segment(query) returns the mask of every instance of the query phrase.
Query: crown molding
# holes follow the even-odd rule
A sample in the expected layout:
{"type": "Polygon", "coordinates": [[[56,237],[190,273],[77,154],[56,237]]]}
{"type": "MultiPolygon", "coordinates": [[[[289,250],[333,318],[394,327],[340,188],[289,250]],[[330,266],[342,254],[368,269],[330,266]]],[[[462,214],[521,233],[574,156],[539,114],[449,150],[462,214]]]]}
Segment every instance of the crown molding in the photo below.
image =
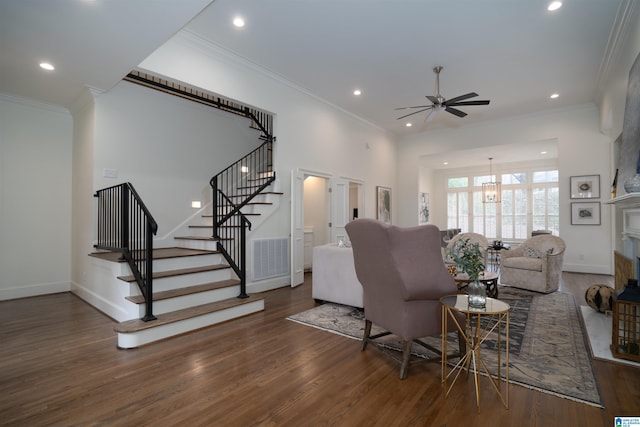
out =
{"type": "Polygon", "coordinates": [[[635,15],[638,8],[637,2],[633,0],[621,0],[615,20],[605,50],[599,69],[596,90],[598,97],[601,97],[604,92],[607,81],[618,56],[623,46],[627,35],[633,25],[632,18],[635,15]]]}
{"type": "Polygon", "coordinates": [[[12,95],[0,93],[0,101],[8,102],[26,106],[31,108],[35,108],[52,112],[65,115],[69,115],[70,111],[66,108],[57,105],[49,104],[38,101],[32,99],[24,98],[12,95]]]}

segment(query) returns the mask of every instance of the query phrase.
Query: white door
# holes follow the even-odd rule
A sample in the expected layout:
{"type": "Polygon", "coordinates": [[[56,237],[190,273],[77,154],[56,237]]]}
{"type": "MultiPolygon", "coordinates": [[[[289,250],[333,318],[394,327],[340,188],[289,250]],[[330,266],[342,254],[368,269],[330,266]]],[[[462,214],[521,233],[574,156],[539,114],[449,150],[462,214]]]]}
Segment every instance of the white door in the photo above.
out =
{"type": "Polygon", "coordinates": [[[331,207],[330,221],[331,227],[331,242],[336,243],[341,240],[347,242],[348,238],[345,228],[346,225],[349,221],[349,181],[342,178],[333,178],[331,181],[331,195],[330,193],[331,207]]]}
{"type": "Polygon", "coordinates": [[[291,174],[291,258],[290,262],[291,270],[291,286],[294,287],[304,283],[304,206],[303,202],[304,192],[304,174],[300,171],[293,170],[291,174]]]}

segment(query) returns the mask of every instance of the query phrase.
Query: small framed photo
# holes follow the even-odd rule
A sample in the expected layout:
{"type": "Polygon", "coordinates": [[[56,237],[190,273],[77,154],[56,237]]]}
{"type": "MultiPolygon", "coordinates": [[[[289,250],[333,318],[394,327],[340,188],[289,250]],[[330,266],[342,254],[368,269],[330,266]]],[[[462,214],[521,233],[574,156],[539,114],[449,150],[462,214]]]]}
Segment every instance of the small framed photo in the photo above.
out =
{"type": "Polygon", "coordinates": [[[377,219],[388,224],[391,224],[391,189],[389,188],[377,186],[377,219]]]}
{"type": "Polygon", "coordinates": [[[571,225],[601,225],[600,212],[600,202],[573,202],[571,205],[571,225]]]}
{"type": "Polygon", "coordinates": [[[586,175],[582,176],[574,176],[570,177],[570,199],[587,199],[600,198],[600,175],[586,175]]]}
{"type": "Polygon", "coordinates": [[[418,213],[418,224],[421,225],[429,223],[429,194],[427,193],[419,192],[418,200],[419,204],[418,213]]]}

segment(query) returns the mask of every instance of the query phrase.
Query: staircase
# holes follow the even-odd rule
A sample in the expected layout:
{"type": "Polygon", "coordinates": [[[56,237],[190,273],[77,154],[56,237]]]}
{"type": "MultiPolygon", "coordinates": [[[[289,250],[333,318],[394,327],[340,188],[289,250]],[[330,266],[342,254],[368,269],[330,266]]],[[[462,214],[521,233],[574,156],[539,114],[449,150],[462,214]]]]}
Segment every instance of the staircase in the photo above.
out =
{"type": "Polygon", "coordinates": [[[115,252],[98,252],[90,255],[109,263],[116,263],[115,271],[119,271],[112,285],[126,295],[124,303],[128,312],[134,314],[136,318],[118,323],[114,328],[117,334],[119,348],[133,348],[170,337],[264,310],[264,299],[253,296],[241,299],[237,297],[240,292],[240,281],[232,277],[232,271],[218,251],[183,247],[153,249],[153,279],[154,289],[153,296],[155,320],[145,321],[141,319],[145,313],[145,298],[141,295],[130,269],[124,260],[119,259],[119,254],[115,252]]]}
{"type": "MultiPolygon", "coordinates": [[[[175,247],[153,249],[153,310],[156,320],[150,321],[141,320],[145,314],[145,300],[127,263],[118,252],[94,252],[91,256],[111,265],[112,286],[120,288],[118,293],[124,295],[125,310],[136,318],[118,323],[115,327],[118,339],[118,347],[124,349],[135,348],[146,344],[264,310],[264,299],[251,295],[238,299],[241,292],[240,281],[217,248],[218,239],[212,237],[213,213],[205,211],[198,221],[188,225],[188,235],[174,237],[175,247]]],[[[277,207],[276,198],[283,194],[268,188],[244,206],[245,215],[251,218],[254,226],[270,214],[277,207]]]]}
{"type": "MultiPolygon", "coordinates": [[[[98,191],[98,242],[94,247],[107,251],[90,254],[104,264],[95,270],[111,271],[98,278],[99,283],[108,282],[105,286],[117,288],[116,295],[117,319],[122,321],[115,327],[119,348],[132,348],[264,310],[264,299],[246,294],[246,253],[247,231],[256,225],[265,209],[274,210],[273,198],[282,194],[273,190],[275,175],[271,168],[271,139],[260,147],[211,179],[213,195],[209,214],[203,215],[199,222],[188,226],[188,236],[175,236],[175,247],[153,249],[153,236],[157,229],[157,224],[130,182],[98,191]]],[[[105,293],[114,293],[108,287],[105,293]]]]}

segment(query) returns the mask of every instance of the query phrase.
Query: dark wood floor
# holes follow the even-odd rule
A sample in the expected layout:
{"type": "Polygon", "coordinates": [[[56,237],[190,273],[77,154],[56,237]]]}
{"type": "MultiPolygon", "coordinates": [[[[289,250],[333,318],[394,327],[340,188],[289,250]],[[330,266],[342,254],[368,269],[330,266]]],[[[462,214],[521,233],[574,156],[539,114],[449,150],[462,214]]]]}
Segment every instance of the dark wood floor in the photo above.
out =
{"type": "MultiPolygon", "coordinates": [[[[606,408],[602,409],[513,385],[510,389],[510,409],[506,410],[486,380],[482,382],[482,411],[476,412],[472,381],[457,383],[451,397],[443,399],[439,364],[413,365],[406,380],[398,380],[398,365],[375,349],[359,352],[359,342],[284,320],[287,316],[312,307],[311,286],[308,281],[294,289],[284,288],[266,293],[266,311],[245,318],[133,350],[117,350],[112,320],[69,293],[0,302],[0,425],[21,426],[155,425],[224,426],[306,426],[327,425],[350,426],[613,426],[613,416],[640,416],[640,369],[601,361],[594,362],[606,408]]],[[[564,274],[563,289],[576,294],[580,302],[589,284],[603,282],[597,277],[564,274]]]]}

